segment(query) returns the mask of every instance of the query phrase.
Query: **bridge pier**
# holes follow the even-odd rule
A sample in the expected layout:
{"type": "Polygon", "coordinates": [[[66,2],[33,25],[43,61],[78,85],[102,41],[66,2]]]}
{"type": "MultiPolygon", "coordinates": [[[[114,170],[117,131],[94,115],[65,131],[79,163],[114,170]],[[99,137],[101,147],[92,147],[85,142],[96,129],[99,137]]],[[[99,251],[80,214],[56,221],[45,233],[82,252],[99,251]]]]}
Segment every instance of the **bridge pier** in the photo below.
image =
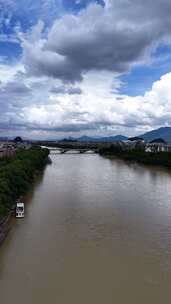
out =
{"type": "Polygon", "coordinates": [[[62,150],[61,149],[60,154],[64,154],[68,151],[66,150],[62,150]]]}

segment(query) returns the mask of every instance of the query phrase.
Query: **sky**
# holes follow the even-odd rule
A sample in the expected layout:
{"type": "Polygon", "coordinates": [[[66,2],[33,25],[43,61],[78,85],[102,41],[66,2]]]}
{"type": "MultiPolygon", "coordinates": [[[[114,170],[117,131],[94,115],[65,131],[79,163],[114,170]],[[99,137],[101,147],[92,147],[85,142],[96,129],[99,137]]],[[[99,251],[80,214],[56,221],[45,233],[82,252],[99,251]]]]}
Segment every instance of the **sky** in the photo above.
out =
{"type": "Polygon", "coordinates": [[[83,135],[96,136],[104,136],[121,134],[129,136],[134,136],[159,127],[171,126],[171,0],[41,0],[0,0],[0,136],[14,137],[19,135],[25,138],[38,139],[56,139],[71,136],[78,137],[83,135]]]}

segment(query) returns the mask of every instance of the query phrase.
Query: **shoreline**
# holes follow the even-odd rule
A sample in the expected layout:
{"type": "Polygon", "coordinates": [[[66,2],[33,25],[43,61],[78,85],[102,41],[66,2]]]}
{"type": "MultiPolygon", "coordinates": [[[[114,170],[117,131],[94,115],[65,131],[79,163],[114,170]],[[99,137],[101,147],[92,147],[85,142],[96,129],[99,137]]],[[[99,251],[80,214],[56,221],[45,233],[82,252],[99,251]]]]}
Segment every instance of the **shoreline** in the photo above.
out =
{"type": "Polygon", "coordinates": [[[10,221],[14,211],[12,210],[11,210],[8,215],[1,219],[0,222],[0,247],[6,238],[11,228],[10,225],[10,221]]]}
{"type": "MultiPolygon", "coordinates": [[[[8,213],[7,215],[1,218],[0,219],[0,248],[1,246],[5,240],[12,227],[11,228],[10,222],[13,216],[14,218],[15,216],[15,204],[8,213]]],[[[38,170],[34,173],[33,177],[33,181],[31,185],[32,187],[35,182],[37,177],[41,174],[42,170],[38,170]]],[[[49,157],[48,155],[47,160],[47,164],[50,164],[49,157]]],[[[25,194],[26,195],[29,190],[29,188],[25,194]]]]}
{"type": "MultiPolygon", "coordinates": [[[[3,167],[5,172],[6,167],[9,174],[5,175],[7,186],[8,184],[8,189],[12,189],[8,196],[6,194],[6,204],[9,206],[6,208],[6,212],[0,214],[0,246],[7,236],[11,228],[10,223],[11,218],[15,213],[15,203],[17,199],[22,197],[29,191],[30,187],[34,182],[36,178],[39,174],[44,168],[46,164],[50,163],[49,156],[49,151],[44,149],[33,148],[27,151],[23,151],[19,152],[18,157],[14,158],[14,161],[7,165],[3,167]],[[11,173],[12,173],[14,177],[16,173],[17,179],[10,180],[11,173]],[[14,191],[16,186],[19,187],[18,193],[14,191]],[[19,162],[20,166],[17,166],[19,162]],[[11,184],[12,181],[12,186],[11,184]]],[[[2,206],[6,206],[3,203],[2,206]]],[[[1,193],[3,194],[3,190],[1,193]]]]}
{"type": "Polygon", "coordinates": [[[158,153],[141,153],[143,152],[137,153],[123,153],[125,152],[117,153],[119,152],[114,153],[106,152],[102,151],[104,152],[99,153],[100,156],[112,159],[118,159],[122,160],[126,162],[135,163],[140,165],[144,165],[148,167],[150,166],[153,167],[159,168],[159,167],[164,169],[171,170],[171,153],[164,152],[158,153]]]}

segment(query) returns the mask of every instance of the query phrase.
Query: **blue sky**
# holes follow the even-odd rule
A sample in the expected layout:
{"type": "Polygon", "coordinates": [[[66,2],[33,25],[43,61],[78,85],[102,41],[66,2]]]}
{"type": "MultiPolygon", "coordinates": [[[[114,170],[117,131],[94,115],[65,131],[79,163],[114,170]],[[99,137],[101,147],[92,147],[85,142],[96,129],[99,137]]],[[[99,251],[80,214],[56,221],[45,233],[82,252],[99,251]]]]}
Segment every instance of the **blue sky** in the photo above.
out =
{"type": "Polygon", "coordinates": [[[151,61],[150,63],[148,62],[133,68],[127,73],[126,73],[120,77],[120,79],[123,83],[124,84],[121,89],[120,92],[123,94],[125,94],[133,96],[142,95],[147,91],[151,89],[152,85],[155,81],[159,80],[161,76],[171,71],[171,45],[164,44],[160,44],[155,50],[151,57],[151,61]]]}
{"type": "MultiPolygon", "coordinates": [[[[42,20],[45,24],[45,29],[51,26],[56,18],[60,17],[64,14],[71,13],[71,12],[76,14],[87,7],[91,3],[95,0],[61,0],[52,0],[48,1],[38,0],[35,1],[31,0],[15,0],[11,2],[7,0],[7,1],[0,0],[0,14],[1,18],[0,29],[0,35],[4,35],[8,36],[15,35],[16,31],[16,27],[19,26],[21,31],[25,32],[29,30],[32,26],[36,25],[39,20],[42,20]]],[[[17,43],[6,41],[1,41],[0,48],[0,55],[8,60],[8,62],[17,60],[22,54],[22,49],[19,43],[17,43]]],[[[100,5],[104,6],[103,0],[94,1],[100,5]]]]}
{"type": "Polygon", "coordinates": [[[169,1],[157,0],[155,4],[151,1],[144,0],[144,3],[135,0],[134,4],[125,0],[100,0],[96,1],[90,0],[0,0],[0,104],[1,108],[0,121],[0,135],[7,135],[12,136],[19,133],[24,136],[41,137],[60,137],[68,134],[78,136],[83,134],[94,135],[108,135],[120,133],[131,135],[165,125],[171,125],[171,120],[169,108],[171,96],[169,82],[171,70],[171,40],[170,21],[171,5],[169,1]],[[155,104],[158,111],[154,112],[155,104]]]}

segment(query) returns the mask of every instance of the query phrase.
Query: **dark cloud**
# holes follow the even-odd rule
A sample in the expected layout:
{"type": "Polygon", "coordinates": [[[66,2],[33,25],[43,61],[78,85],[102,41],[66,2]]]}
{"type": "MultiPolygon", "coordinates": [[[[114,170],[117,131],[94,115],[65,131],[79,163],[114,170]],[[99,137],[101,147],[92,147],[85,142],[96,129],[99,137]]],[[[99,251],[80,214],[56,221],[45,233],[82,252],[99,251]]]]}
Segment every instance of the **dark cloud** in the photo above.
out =
{"type": "MultiPolygon", "coordinates": [[[[67,124],[63,123],[62,125],[51,127],[53,126],[42,125],[30,123],[31,124],[27,124],[26,128],[29,130],[34,130],[52,132],[64,132],[62,133],[74,132],[89,131],[102,129],[106,129],[106,126],[111,126],[111,124],[109,122],[107,125],[102,122],[96,123],[68,123],[67,124]]],[[[22,126],[21,124],[20,126],[22,126]]]]}
{"type": "MultiPolygon", "coordinates": [[[[151,0],[146,0],[142,1],[138,0],[133,1],[123,0],[111,0],[109,8],[94,4],[82,11],[77,15],[67,15],[56,21],[50,30],[46,40],[35,39],[34,46],[28,41],[23,44],[24,52],[24,58],[27,69],[31,74],[41,76],[45,75],[60,79],[64,81],[72,82],[81,80],[84,73],[91,70],[106,70],[121,73],[126,71],[134,64],[140,60],[146,55],[150,48],[155,46],[161,40],[170,38],[170,33],[171,21],[170,17],[171,11],[171,2],[167,0],[156,0],[155,2],[151,0]]],[[[36,30],[40,36],[40,31],[36,30]]]]}
{"type": "Polygon", "coordinates": [[[55,87],[51,88],[50,92],[56,94],[61,94],[76,95],[80,95],[82,92],[81,88],[77,87],[73,87],[61,86],[57,86],[59,87],[55,87]]]}
{"type": "Polygon", "coordinates": [[[25,103],[23,102],[28,99],[28,96],[31,96],[32,92],[31,88],[30,88],[22,82],[20,82],[16,80],[17,81],[11,81],[5,84],[0,84],[0,102],[1,112],[2,116],[3,111],[6,111],[11,108],[11,109],[15,107],[18,108],[25,103]]]}
{"type": "Polygon", "coordinates": [[[31,93],[31,89],[23,83],[21,83],[18,81],[13,81],[9,82],[5,85],[0,85],[0,93],[1,97],[3,95],[12,94],[12,96],[19,96],[27,94],[25,95],[27,95],[31,93]]]}

